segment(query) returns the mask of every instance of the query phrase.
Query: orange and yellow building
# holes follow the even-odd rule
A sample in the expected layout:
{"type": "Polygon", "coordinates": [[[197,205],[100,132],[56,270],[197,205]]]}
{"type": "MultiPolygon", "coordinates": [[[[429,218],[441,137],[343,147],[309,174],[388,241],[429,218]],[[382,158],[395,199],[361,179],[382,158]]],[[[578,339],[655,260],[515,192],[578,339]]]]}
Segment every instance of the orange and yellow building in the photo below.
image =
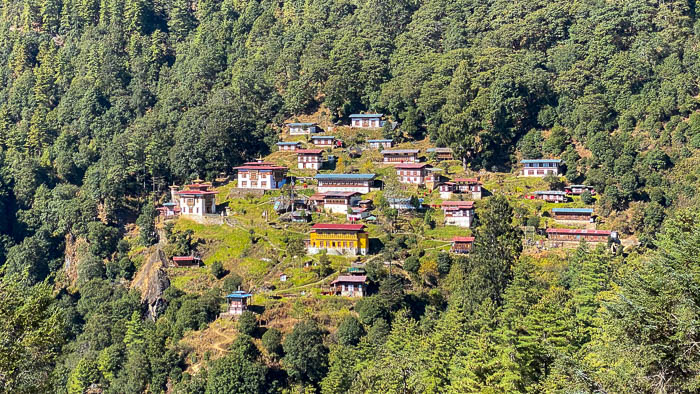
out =
{"type": "Polygon", "coordinates": [[[367,255],[369,247],[369,241],[368,234],[364,231],[365,227],[363,224],[332,224],[318,223],[313,226],[307,244],[307,250],[309,254],[316,254],[325,249],[328,254],[341,255],[367,255]]]}

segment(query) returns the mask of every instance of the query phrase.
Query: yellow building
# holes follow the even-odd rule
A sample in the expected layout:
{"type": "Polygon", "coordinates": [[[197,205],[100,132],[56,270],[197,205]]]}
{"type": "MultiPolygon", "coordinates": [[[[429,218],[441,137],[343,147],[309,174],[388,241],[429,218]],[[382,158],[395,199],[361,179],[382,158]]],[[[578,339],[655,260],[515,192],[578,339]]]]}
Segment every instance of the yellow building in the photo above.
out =
{"type": "Polygon", "coordinates": [[[365,225],[361,224],[326,224],[320,223],[313,226],[307,246],[307,250],[309,254],[314,254],[319,253],[323,250],[326,250],[328,254],[343,255],[364,255],[368,254],[369,244],[368,234],[364,232],[365,225]]]}

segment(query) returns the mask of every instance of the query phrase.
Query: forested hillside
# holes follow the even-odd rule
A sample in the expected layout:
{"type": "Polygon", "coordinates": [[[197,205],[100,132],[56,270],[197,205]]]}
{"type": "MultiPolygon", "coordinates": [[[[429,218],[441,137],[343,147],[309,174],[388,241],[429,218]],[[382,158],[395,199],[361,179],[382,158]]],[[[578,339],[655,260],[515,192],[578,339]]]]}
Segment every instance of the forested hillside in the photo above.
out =
{"type": "MultiPolygon", "coordinates": [[[[698,206],[700,168],[700,29],[694,0],[582,0],[292,0],[0,0],[0,371],[0,388],[6,392],[83,392],[90,388],[117,393],[166,392],[276,392],[308,389],[323,392],[695,392],[700,390],[700,213],[698,206]],[[208,291],[189,293],[169,286],[155,320],[131,282],[143,263],[143,249],[157,243],[154,204],[162,201],[170,184],[211,179],[237,165],[271,152],[284,122],[328,110],[328,123],[347,124],[349,114],[369,111],[383,113],[399,126],[381,132],[398,142],[423,140],[452,149],[465,170],[509,173],[522,158],[563,158],[567,182],[591,184],[598,192],[596,211],[639,244],[624,254],[582,247],[568,257],[522,254],[519,213],[506,198],[492,197],[481,210],[475,250],[468,258],[432,262],[435,278],[426,281],[424,266],[402,284],[382,267],[376,274],[377,294],[362,301],[340,321],[320,321],[306,311],[292,332],[239,335],[224,358],[192,362],[194,352],[179,341],[190,332],[206,329],[219,313],[222,289],[233,290],[252,278],[231,278],[208,291]]],[[[385,244],[395,246],[387,260],[410,260],[401,251],[422,249],[390,238],[385,244]]],[[[192,232],[168,233],[169,243],[190,252],[192,232]]],[[[250,227],[251,244],[264,239],[250,227]]]]}

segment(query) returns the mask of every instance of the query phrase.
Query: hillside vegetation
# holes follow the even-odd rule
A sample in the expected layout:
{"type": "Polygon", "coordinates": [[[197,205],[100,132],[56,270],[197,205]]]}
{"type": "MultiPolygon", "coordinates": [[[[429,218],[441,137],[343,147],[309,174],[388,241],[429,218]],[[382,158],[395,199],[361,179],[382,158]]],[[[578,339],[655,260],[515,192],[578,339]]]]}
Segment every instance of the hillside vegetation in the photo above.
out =
{"type": "MultiPolygon", "coordinates": [[[[696,392],[700,390],[700,206],[700,25],[695,1],[515,0],[282,0],[0,0],[0,392],[112,393],[399,392],[696,392]],[[217,203],[231,213],[216,223],[202,224],[183,218],[171,223],[158,222],[155,207],[168,199],[168,185],[213,179],[243,162],[258,158],[294,167],[295,155],[272,151],[288,121],[313,121],[354,148],[369,138],[392,138],[403,148],[452,147],[456,160],[439,164],[448,175],[478,175],[492,195],[477,203],[477,227],[469,230],[442,225],[441,211],[401,214],[383,207],[368,228],[374,252],[364,259],[305,254],[303,244],[310,225],[282,223],[270,207],[279,191],[259,196],[235,194],[234,182],[218,186],[217,203]],[[547,181],[515,177],[518,159],[562,158],[567,182],[592,185],[598,193],[593,202],[601,228],[618,231],[627,243],[616,251],[583,245],[568,251],[533,248],[542,235],[523,235],[520,226],[549,226],[551,204],[522,199],[530,192],[547,188],[547,181]],[[320,294],[338,273],[361,261],[366,267],[373,294],[358,301],[320,294]],[[253,312],[235,322],[219,318],[227,293],[240,288],[253,293],[253,312]],[[359,131],[346,127],[350,113],[380,112],[390,121],[383,130],[359,131]],[[156,260],[197,252],[204,260],[201,268],[161,267],[156,260]],[[466,257],[447,254],[452,236],[476,235],[474,251],[466,257]]],[[[376,172],[392,193],[438,201],[437,193],[397,187],[393,169],[376,165],[381,155],[370,150],[353,159],[347,149],[334,149],[339,160],[333,172],[376,172]]],[[[314,213],[314,222],[345,222],[345,217],[314,213]]],[[[291,175],[309,177],[314,171],[291,169],[291,175]]],[[[578,197],[565,206],[588,206],[578,197]]],[[[387,190],[369,195],[379,202],[387,190]]]]}

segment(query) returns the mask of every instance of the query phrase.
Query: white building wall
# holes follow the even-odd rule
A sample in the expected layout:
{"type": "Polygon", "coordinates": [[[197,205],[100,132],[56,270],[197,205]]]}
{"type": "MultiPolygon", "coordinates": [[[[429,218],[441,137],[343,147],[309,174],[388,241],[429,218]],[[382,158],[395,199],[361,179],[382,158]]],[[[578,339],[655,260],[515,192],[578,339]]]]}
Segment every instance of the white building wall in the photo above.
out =
{"type": "Polygon", "coordinates": [[[367,186],[318,186],[318,193],[337,192],[357,192],[362,194],[366,194],[370,192],[370,188],[367,184],[367,186]]]}
{"type": "Polygon", "coordinates": [[[307,247],[307,253],[312,255],[314,254],[318,254],[325,250],[329,255],[345,255],[352,256],[363,255],[367,255],[367,248],[323,248],[307,247]]]}
{"type": "Polygon", "coordinates": [[[471,225],[473,218],[470,214],[469,216],[446,216],[445,219],[445,224],[448,225],[453,225],[461,227],[469,228],[471,225]]]}

